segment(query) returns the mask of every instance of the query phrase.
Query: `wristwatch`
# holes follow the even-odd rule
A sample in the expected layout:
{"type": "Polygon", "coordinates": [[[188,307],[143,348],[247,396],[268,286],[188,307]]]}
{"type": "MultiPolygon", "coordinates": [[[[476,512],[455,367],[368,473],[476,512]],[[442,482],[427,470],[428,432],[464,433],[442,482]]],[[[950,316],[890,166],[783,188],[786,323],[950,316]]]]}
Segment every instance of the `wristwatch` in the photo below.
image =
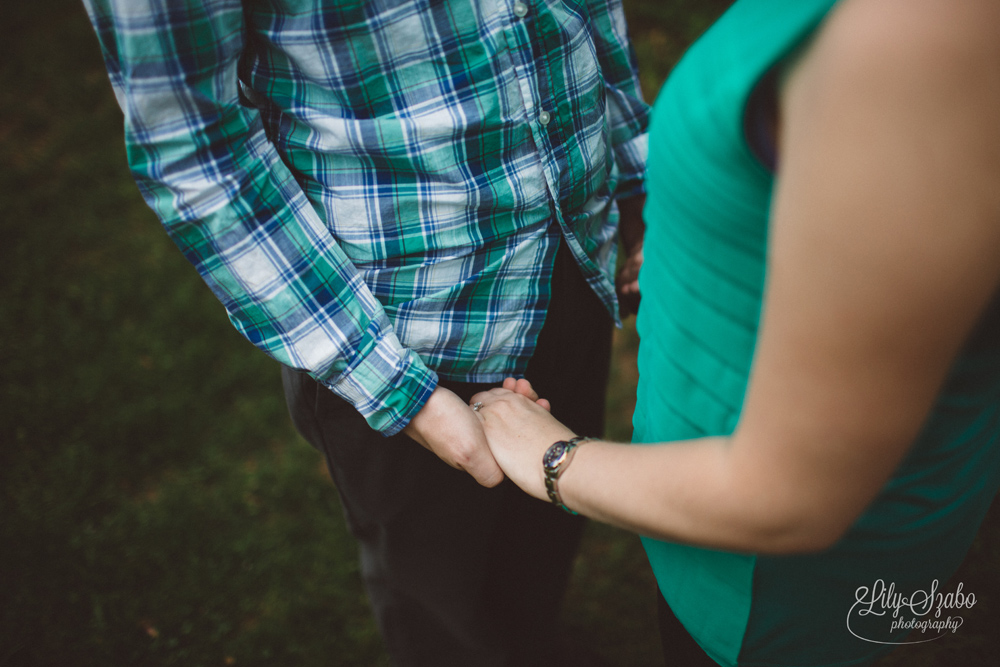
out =
{"type": "Polygon", "coordinates": [[[562,501],[558,491],[558,480],[568,466],[578,445],[592,439],[584,437],[575,437],[569,440],[556,442],[548,448],[542,460],[546,489],[551,502],[570,514],[576,515],[577,513],[567,507],[562,501]]]}

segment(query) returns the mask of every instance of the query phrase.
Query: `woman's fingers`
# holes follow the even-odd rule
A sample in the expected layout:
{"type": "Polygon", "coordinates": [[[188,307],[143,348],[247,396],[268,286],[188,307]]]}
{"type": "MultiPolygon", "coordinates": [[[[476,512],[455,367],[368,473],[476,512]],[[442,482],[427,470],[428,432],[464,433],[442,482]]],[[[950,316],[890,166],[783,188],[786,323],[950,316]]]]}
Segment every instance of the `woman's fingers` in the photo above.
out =
{"type": "MultiPolygon", "coordinates": [[[[539,397],[528,380],[508,377],[503,382],[501,387],[478,393],[470,399],[470,404],[479,413],[482,408],[487,406],[507,395],[514,394],[521,395],[535,403],[546,411],[551,413],[551,403],[546,399],[539,397]],[[479,408],[474,407],[479,404],[479,408]]],[[[480,420],[483,420],[483,415],[479,414],[480,420]]]]}
{"type": "Polygon", "coordinates": [[[469,404],[481,422],[485,422],[485,418],[482,412],[483,410],[497,400],[498,396],[513,393],[509,390],[497,388],[486,391],[477,393],[471,397],[469,404]]]}

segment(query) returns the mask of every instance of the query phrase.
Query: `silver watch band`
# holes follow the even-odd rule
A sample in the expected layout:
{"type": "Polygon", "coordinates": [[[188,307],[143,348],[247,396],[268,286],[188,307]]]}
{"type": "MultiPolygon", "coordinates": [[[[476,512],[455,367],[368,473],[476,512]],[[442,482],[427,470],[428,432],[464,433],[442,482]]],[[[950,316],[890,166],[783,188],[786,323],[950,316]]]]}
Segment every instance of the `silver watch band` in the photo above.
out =
{"type": "Polygon", "coordinates": [[[572,459],[576,449],[579,445],[591,439],[586,437],[576,437],[565,441],[558,441],[550,446],[543,457],[543,468],[545,476],[545,482],[547,493],[551,502],[570,514],[576,515],[577,513],[566,506],[562,501],[558,488],[558,479],[562,475],[572,459]]]}

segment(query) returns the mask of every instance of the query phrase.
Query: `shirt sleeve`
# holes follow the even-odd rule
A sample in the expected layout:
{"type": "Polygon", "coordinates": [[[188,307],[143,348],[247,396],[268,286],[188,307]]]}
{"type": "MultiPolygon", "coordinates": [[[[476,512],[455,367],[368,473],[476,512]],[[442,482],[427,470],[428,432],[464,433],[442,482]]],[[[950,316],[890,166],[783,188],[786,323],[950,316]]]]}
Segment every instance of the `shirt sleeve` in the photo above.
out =
{"type": "Polygon", "coordinates": [[[618,182],[615,191],[616,198],[622,199],[643,193],[648,146],[647,132],[650,110],[643,98],[639,81],[636,57],[630,41],[621,0],[587,0],[597,56],[606,82],[607,110],[611,139],[618,171],[618,182]]]}
{"type": "Polygon", "coordinates": [[[258,111],[239,104],[237,69],[245,39],[244,15],[240,0],[84,0],[97,34],[114,91],[125,116],[125,139],[129,165],[144,197],[171,237],[226,308],[232,323],[248,340],[280,362],[303,370],[353,404],[373,428],[389,436],[401,430],[424,404],[438,381],[415,352],[401,345],[386,314],[317,213],[267,137],[258,111]]]}

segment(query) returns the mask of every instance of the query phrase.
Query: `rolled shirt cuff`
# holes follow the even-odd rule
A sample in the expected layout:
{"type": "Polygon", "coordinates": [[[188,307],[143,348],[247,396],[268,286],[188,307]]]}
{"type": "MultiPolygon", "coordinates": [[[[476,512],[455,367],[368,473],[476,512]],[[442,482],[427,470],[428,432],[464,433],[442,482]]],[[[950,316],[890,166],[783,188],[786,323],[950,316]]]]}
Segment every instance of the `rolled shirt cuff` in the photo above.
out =
{"type": "Polygon", "coordinates": [[[403,429],[426,402],[438,384],[438,375],[426,366],[417,353],[401,345],[394,333],[388,332],[353,358],[349,367],[335,378],[328,380],[319,379],[320,383],[351,404],[359,411],[373,429],[387,436],[395,435],[403,429]]]}

